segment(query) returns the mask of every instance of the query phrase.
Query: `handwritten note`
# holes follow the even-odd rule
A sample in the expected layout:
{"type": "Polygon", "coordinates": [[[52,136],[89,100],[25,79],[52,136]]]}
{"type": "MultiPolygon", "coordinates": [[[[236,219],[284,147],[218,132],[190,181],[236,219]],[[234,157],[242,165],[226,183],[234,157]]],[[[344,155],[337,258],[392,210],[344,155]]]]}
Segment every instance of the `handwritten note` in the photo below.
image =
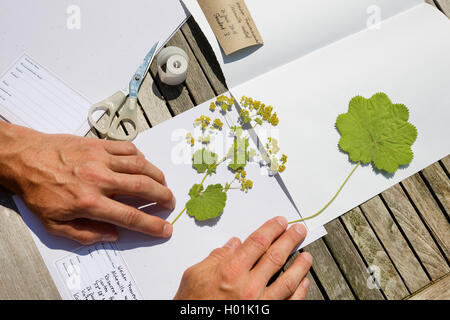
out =
{"type": "Polygon", "coordinates": [[[141,299],[139,292],[119,252],[114,244],[108,243],[100,243],[94,245],[82,247],[77,251],[57,261],[56,266],[67,288],[74,300],[136,300],[141,299]]]}
{"type": "Polygon", "coordinates": [[[197,0],[204,13],[214,33],[226,55],[232,54],[237,51],[251,46],[263,44],[263,40],[247,7],[244,0],[197,0]]]}

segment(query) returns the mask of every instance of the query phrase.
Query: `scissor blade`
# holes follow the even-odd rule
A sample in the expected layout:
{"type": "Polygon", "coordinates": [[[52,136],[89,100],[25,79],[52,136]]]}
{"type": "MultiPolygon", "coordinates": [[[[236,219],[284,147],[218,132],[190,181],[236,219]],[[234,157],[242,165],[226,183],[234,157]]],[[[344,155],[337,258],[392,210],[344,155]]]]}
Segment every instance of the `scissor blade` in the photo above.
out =
{"type": "Polygon", "coordinates": [[[137,97],[139,89],[149,69],[152,62],[159,42],[156,42],[146,56],[143,62],[137,70],[132,79],[130,83],[130,97],[137,97]]]}

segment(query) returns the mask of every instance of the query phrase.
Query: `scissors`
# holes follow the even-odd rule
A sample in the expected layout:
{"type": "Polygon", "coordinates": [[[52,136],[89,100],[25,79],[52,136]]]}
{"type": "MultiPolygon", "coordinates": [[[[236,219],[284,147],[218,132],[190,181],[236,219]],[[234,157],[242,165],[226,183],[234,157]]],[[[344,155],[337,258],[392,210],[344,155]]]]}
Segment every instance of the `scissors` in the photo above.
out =
{"type": "Polygon", "coordinates": [[[129,88],[121,90],[110,97],[92,106],[89,111],[88,116],[88,120],[91,126],[97,130],[103,138],[114,140],[130,141],[134,140],[137,135],[137,121],[138,99],[138,92],[149,69],[152,61],[154,57],[158,42],[156,42],[146,56],[143,62],[133,76],[129,84],[129,88]],[[96,111],[105,111],[101,121],[95,121],[93,116],[96,111]],[[131,124],[132,128],[127,127],[127,134],[120,130],[122,122],[131,124]],[[116,118],[116,114],[120,109],[120,115],[116,118]]]}

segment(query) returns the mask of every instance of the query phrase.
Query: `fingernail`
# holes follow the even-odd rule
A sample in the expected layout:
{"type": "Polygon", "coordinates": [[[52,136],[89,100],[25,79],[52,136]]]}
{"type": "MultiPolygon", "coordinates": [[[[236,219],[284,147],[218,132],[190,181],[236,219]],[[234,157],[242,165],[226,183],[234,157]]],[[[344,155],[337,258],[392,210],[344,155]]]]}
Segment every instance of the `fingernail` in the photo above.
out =
{"type": "Polygon", "coordinates": [[[286,219],[287,218],[282,217],[278,217],[277,220],[278,223],[284,228],[286,228],[288,223],[286,219]]]}
{"type": "Polygon", "coordinates": [[[176,207],[176,200],[174,196],[171,201],[172,210],[173,209],[176,207]]]}
{"type": "Polygon", "coordinates": [[[165,237],[169,237],[171,236],[173,231],[173,227],[170,223],[166,223],[164,226],[163,231],[163,236],[165,237]]]}
{"type": "Polygon", "coordinates": [[[304,278],[302,282],[302,284],[303,288],[308,289],[310,285],[310,282],[308,278],[304,278]]]}
{"type": "Polygon", "coordinates": [[[104,235],[102,239],[102,241],[107,242],[113,242],[117,241],[117,236],[113,235],[104,235]]]}
{"type": "Polygon", "coordinates": [[[237,242],[238,242],[237,238],[231,238],[224,246],[224,247],[228,247],[228,248],[232,249],[237,246],[237,242]]]}
{"type": "Polygon", "coordinates": [[[304,252],[302,255],[305,260],[311,264],[312,264],[313,260],[313,259],[312,255],[308,252],[304,252]]]}
{"type": "Polygon", "coordinates": [[[296,232],[302,237],[305,237],[306,235],[306,228],[301,224],[295,224],[293,227],[296,232]]]}

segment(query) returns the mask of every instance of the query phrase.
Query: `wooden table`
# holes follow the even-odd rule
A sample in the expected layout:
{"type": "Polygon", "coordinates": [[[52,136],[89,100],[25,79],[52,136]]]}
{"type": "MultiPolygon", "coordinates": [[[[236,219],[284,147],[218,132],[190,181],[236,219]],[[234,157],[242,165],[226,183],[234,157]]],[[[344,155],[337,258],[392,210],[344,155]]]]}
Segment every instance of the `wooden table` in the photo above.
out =
{"type": "MultiPolygon", "coordinates": [[[[308,276],[312,284],[308,295],[308,299],[366,299],[443,298],[450,299],[450,227],[448,214],[450,210],[450,156],[443,159],[347,213],[326,226],[329,235],[305,248],[315,257],[314,266],[308,276]],[[379,279],[379,287],[371,282],[370,271],[379,279]]],[[[139,130],[147,129],[220,94],[227,91],[224,79],[213,53],[192,17],[167,44],[183,48],[191,59],[188,79],[185,84],[174,87],[163,85],[156,76],[156,69],[154,64],[140,91],[141,110],[139,116],[139,130]]],[[[0,191],[0,299],[60,299],[59,295],[37,250],[7,191],[0,191]]],[[[450,17],[450,0],[428,0],[436,6],[450,17]]],[[[91,131],[88,136],[96,136],[91,131]]]]}

